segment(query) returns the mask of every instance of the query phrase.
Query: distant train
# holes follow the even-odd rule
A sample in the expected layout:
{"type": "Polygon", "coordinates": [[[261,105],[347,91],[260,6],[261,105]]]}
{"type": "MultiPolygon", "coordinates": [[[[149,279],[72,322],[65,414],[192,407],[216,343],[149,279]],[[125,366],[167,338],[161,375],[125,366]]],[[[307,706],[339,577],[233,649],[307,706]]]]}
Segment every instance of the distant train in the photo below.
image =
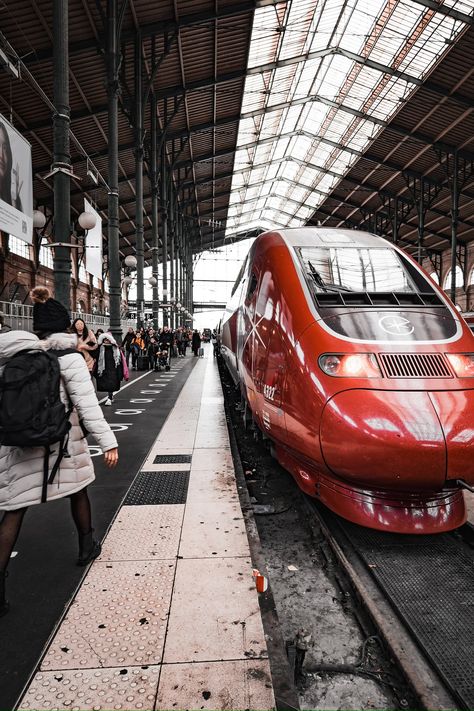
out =
{"type": "Polygon", "coordinates": [[[388,241],[368,233],[342,229],[304,228],[267,232],[256,239],[239,274],[222,322],[221,353],[257,425],[271,441],[279,462],[290,471],[301,488],[346,519],[368,527],[395,532],[424,534],[452,530],[465,522],[466,516],[462,488],[474,484],[474,336],[451,302],[415,261],[388,241]]]}

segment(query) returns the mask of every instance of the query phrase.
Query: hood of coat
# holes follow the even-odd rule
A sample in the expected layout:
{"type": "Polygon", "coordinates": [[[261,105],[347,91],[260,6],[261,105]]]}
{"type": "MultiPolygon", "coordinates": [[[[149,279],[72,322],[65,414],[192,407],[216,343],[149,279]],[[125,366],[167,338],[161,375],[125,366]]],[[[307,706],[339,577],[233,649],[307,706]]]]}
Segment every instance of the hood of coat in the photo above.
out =
{"type": "Polygon", "coordinates": [[[6,332],[2,331],[0,334],[0,363],[4,362],[21,351],[26,350],[40,350],[44,348],[43,344],[36,335],[29,332],[18,330],[11,330],[6,332]]]}
{"type": "Polygon", "coordinates": [[[43,341],[44,347],[47,350],[56,350],[58,351],[70,349],[77,349],[78,337],[76,334],[72,334],[60,332],[52,334],[43,341]]]}

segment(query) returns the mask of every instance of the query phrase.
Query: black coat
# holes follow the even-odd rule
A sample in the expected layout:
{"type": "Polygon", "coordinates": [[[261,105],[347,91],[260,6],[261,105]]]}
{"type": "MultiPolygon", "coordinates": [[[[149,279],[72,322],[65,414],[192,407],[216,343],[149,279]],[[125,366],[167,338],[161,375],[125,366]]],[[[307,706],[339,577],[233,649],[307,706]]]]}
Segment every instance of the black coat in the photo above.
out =
{"type": "Polygon", "coordinates": [[[192,351],[196,351],[200,348],[201,344],[201,338],[199,334],[200,333],[193,333],[192,336],[192,351]]]}
{"type": "MultiPolygon", "coordinates": [[[[120,385],[123,378],[123,366],[121,360],[118,366],[115,365],[112,346],[105,345],[100,347],[105,348],[105,368],[103,372],[99,377],[96,371],[97,390],[100,392],[116,392],[120,389],[120,385]]],[[[96,367],[97,368],[99,360],[98,358],[96,367]]]]}

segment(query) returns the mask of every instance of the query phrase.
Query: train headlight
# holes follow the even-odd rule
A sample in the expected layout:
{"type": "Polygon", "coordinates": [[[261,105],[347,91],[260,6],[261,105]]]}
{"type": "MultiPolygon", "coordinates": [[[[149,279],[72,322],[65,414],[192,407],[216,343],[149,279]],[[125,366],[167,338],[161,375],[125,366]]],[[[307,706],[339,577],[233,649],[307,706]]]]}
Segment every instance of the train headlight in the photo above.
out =
{"type": "Polygon", "coordinates": [[[319,357],[319,364],[321,368],[327,375],[341,377],[353,377],[374,378],[383,377],[374,354],[369,354],[360,353],[356,354],[326,354],[319,357]]]}
{"type": "Polygon", "coordinates": [[[457,377],[474,377],[474,353],[465,353],[463,354],[446,354],[449,362],[457,377]]]}

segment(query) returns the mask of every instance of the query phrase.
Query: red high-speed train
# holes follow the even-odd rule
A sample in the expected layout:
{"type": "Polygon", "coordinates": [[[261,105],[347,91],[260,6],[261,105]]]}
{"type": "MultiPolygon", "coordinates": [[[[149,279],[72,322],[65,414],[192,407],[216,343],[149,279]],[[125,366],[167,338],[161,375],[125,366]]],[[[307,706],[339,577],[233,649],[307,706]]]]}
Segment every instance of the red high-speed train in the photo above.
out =
{"type": "Polygon", "coordinates": [[[221,352],[259,428],[272,441],[278,461],[293,474],[300,488],[346,519],[368,527],[402,533],[431,533],[451,530],[463,524],[466,518],[462,487],[474,483],[474,336],[447,297],[414,260],[391,243],[368,233],[341,229],[303,228],[267,232],[256,239],[238,276],[222,322],[221,352]]]}

